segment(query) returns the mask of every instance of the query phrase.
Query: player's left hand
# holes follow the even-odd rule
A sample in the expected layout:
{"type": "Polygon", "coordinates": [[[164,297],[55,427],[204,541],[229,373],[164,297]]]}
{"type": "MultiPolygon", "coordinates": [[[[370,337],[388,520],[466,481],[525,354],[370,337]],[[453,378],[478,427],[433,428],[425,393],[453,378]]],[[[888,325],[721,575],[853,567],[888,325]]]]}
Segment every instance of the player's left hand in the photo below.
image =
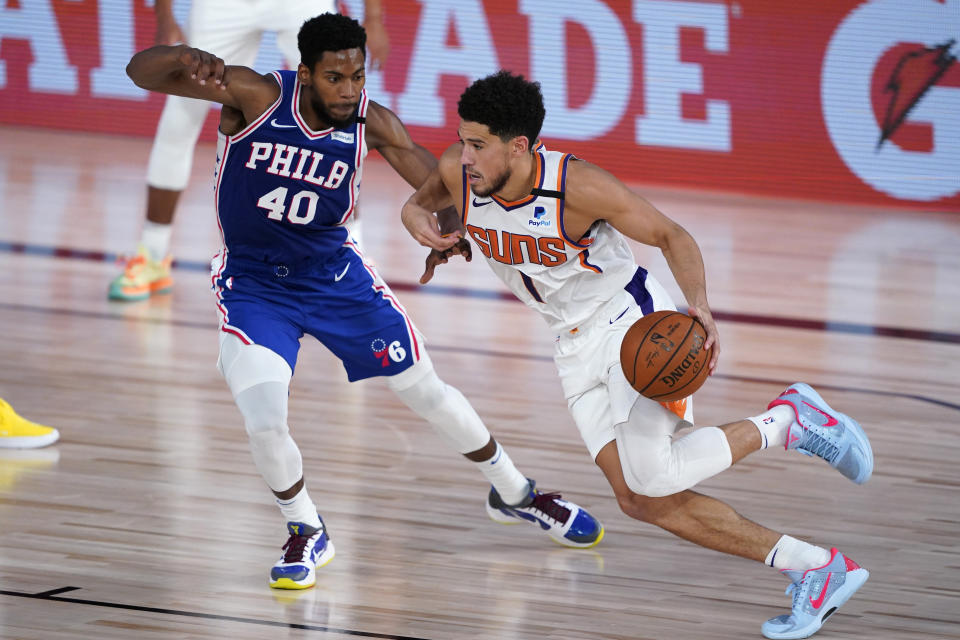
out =
{"type": "Polygon", "coordinates": [[[692,317],[698,319],[703,326],[706,332],[706,339],[703,348],[708,350],[712,346],[713,350],[710,362],[709,363],[710,375],[713,374],[719,358],[720,349],[718,332],[717,327],[710,310],[708,306],[704,305],[702,306],[692,306],[688,307],[688,314],[692,317]]]}
{"type": "Polygon", "coordinates": [[[425,261],[425,270],[420,279],[420,284],[425,284],[431,280],[437,265],[447,263],[452,255],[462,255],[467,262],[472,261],[472,250],[469,241],[461,237],[451,248],[441,251],[432,248],[425,261]]]}
{"type": "Polygon", "coordinates": [[[437,216],[425,208],[415,203],[412,196],[404,205],[401,211],[401,220],[407,230],[414,239],[422,245],[441,252],[448,250],[453,247],[462,237],[461,233],[441,235],[438,224],[437,216]]]}

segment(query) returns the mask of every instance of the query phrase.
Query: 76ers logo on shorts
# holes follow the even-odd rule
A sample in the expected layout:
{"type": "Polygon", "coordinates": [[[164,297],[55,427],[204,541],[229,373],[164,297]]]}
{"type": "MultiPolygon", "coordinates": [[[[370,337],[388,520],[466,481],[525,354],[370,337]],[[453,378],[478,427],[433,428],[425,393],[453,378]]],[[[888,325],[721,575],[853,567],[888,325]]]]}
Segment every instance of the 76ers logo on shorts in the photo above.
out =
{"type": "Polygon", "coordinates": [[[371,343],[371,348],[376,358],[380,360],[383,368],[388,367],[391,361],[399,363],[405,360],[406,356],[406,351],[399,341],[393,341],[388,345],[382,338],[376,338],[371,343]]]}

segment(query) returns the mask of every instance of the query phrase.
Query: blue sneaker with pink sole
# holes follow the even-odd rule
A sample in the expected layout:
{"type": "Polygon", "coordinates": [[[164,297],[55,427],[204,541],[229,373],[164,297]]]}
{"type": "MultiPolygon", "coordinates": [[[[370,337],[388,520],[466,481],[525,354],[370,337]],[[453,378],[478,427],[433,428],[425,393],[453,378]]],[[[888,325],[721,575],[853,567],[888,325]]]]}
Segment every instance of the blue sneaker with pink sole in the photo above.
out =
{"type": "Polygon", "coordinates": [[[834,548],[831,551],[831,560],[823,567],[807,570],[785,570],[781,572],[792,581],[785,592],[792,597],[791,613],[772,618],[762,625],[762,635],[772,640],[792,640],[806,638],[817,632],[826,620],[856,592],[868,580],[869,572],[834,548]]]}
{"type": "Polygon", "coordinates": [[[874,465],[871,444],[859,423],[848,416],[834,410],[806,383],[794,383],[768,405],[768,409],[780,405],[791,406],[797,418],[789,429],[785,446],[787,450],[795,449],[806,455],[820,457],[847,478],[857,484],[863,484],[871,477],[874,465]]]}

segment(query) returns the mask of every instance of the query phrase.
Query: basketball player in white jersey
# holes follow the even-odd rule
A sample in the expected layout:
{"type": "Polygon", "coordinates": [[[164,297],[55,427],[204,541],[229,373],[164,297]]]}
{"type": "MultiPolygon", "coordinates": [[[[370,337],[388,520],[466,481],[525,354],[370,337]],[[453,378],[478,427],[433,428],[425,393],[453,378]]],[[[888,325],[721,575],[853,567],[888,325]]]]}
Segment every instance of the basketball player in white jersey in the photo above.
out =
{"type": "Polygon", "coordinates": [[[459,142],[446,149],[436,170],[402,208],[403,223],[417,241],[432,248],[421,283],[430,280],[434,267],[456,253],[470,258],[469,236],[495,272],[526,305],[539,312],[558,336],[554,355],[570,412],[592,457],[604,473],[622,510],[630,517],[656,525],[698,545],[768,564],[787,574],[794,594],[792,612],[769,620],[761,628],[767,638],[801,638],[809,636],[864,583],[869,573],[837,550],[818,547],[747,520],[725,503],[690,490],[698,483],[726,469],[754,451],[775,446],[819,456],[858,485],[872,474],[873,458],[869,441],[856,421],[831,409],[811,387],[800,383],[791,386],[757,416],[716,427],[702,427],[676,438],[675,433],[692,424],[692,404],[674,408],[677,414],[632,390],[621,370],[618,353],[624,333],[638,318],[657,310],[676,308],[662,286],[635,262],[625,237],[660,248],[689,306],[689,313],[700,319],[707,331],[706,347],[713,345],[711,372],[719,355],[718,332],[707,301],[703,261],[696,242],[686,231],[601,168],[536,144],[545,113],[539,85],[503,71],[473,83],[459,98],[459,142]],[[453,202],[461,216],[432,215],[453,202]]]}
{"type": "MultiPolygon", "coordinates": [[[[125,261],[123,272],[110,282],[108,298],[123,301],[135,301],[170,292],[173,284],[169,246],[177,203],[188,182],[196,143],[210,107],[208,102],[170,95],[165,101],[150,154],[147,175],[147,203],[145,219],[136,253],[125,261]]],[[[157,21],[156,44],[169,45],[184,43],[202,50],[215,52],[230,65],[251,67],[255,61],[263,34],[275,31],[277,45],[289,65],[295,65],[299,58],[296,35],[304,21],[319,14],[337,12],[337,3],[333,0],[192,0],[186,35],[176,22],[173,11],[173,0],[155,0],[155,13],[157,21]]],[[[387,33],[382,24],[381,0],[364,0],[364,18],[373,69],[382,66],[389,48],[387,33]]]]}
{"type": "Polygon", "coordinates": [[[412,320],[352,237],[347,224],[354,211],[367,150],[376,149],[411,186],[420,185],[437,163],[427,150],[414,143],[396,114],[368,99],[365,90],[365,31],[354,19],[328,12],[305,22],[297,36],[302,60],[296,72],[284,70],[262,75],[246,67],[228,66],[213,54],[184,46],[160,46],[137,53],[126,68],[131,78],[144,89],[221,103],[215,201],[224,246],[214,259],[211,279],[220,320],[218,364],[244,420],[255,465],[276,498],[289,533],[282,557],[271,569],[270,586],[286,590],[313,587],[316,569],[334,558],[334,546],[305,485],[302,457],[287,424],[289,386],[303,334],[315,336],[340,359],[351,381],[381,376],[404,403],[433,426],[450,446],[473,462],[492,485],[485,507],[490,518],[503,523],[529,522],[565,546],[587,548],[603,539],[603,526],[585,510],[553,493],[542,493],[515,466],[462,394],[439,379],[412,320]]]}

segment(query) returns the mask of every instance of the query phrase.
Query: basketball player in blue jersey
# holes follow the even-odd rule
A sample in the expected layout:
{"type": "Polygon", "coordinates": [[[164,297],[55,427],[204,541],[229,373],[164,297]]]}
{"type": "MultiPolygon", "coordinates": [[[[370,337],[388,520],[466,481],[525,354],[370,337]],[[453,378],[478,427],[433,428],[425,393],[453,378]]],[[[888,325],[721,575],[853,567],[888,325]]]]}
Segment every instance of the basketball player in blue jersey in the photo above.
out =
{"type": "Polygon", "coordinates": [[[414,142],[395,114],[368,99],[363,89],[365,32],[357,22],[339,14],[323,14],[304,23],[297,38],[302,61],[297,70],[261,75],[246,67],[227,66],[213,54],[183,46],[157,46],[134,55],[126,71],[144,89],[222,103],[215,194],[224,247],[213,260],[212,279],[220,321],[219,365],[244,420],[255,464],[276,498],[290,533],[281,558],[271,570],[271,587],[302,590],[315,584],[315,569],[333,559],[334,547],[304,483],[302,458],[287,426],[288,389],[303,334],[315,336],[341,360],[351,381],[382,375],[404,403],[430,423],[452,447],[475,463],[493,485],[487,497],[487,513],[499,522],[529,521],[566,546],[589,547],[601,541],[604,527],[586,511],[554,494],[541,493],[520,473],[460,392],[438,379],[416,327],[370,261],[365,258],[344,226],[353,215],[366,152],[375,148],[412,187],[420,185],[436,165],[436,158],[414,142]]]}
{"type": "Polygon", "coordinates": [[[432,249],[421,283],[429,281],[436,265],[459,253],[470,259],[469,236],[499,277],[558,334],[554,357],[571,414],[592,457],[604,473],[622,510],[630,517],[656,525],[698,545],[768,564],[782,571],[791,580],[792,612],[766,621],[761,630],[767,638],[807,638],[868,579],[868,572],[835,549],[820,548],[749,521],[723,502],[690,490],[698,483],[726,469],[754,451],[776,446],[820,457],[858,485],[872,474],[873,458],[869,440],[855,420],[830,408],[814,390],[801,382],[790,386],[760,415],[720,426],[699,428],[680,436],[679,429],[692,426],[692,398],[674,412],[632,390],[620,367],[619,349],[625,332],[638,318],[657,310],[676,308],[664,289],[647,270],[637,266],[625,237],[660,248],[694,315],[700,319],[707,331],[706,347],[714,346],[711,371],[719,354],[718,332],[707,301],[703,261],[697,243],[686,231],[601,168],[536,144],[545,113],[539,85],[503,71],[473,83],[459,98],[459,142],[446,149],[433,173],[403,207],[403,222],[415,239],[432,249]],[[452,202],[460,213],[459,218],[441,210],[452,202]]]}

